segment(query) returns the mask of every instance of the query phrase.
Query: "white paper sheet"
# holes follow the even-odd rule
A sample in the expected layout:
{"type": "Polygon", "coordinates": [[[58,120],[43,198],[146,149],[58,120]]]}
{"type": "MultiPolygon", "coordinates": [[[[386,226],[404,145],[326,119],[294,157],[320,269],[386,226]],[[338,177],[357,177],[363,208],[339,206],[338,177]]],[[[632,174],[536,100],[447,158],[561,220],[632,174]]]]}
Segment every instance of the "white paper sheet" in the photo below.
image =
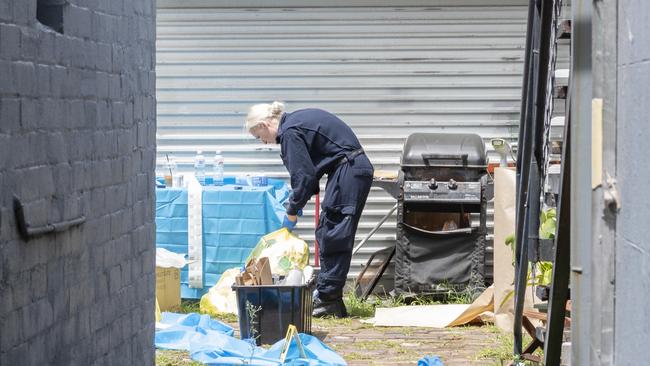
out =
{"type": "Polygon", "coordinates": [[[442,305],[431,305],[405,306],[389,308],[376,308],[375,317],[364,322],[373,324],[376,326],[419,327],[423,327],[444,328],[462,314],[470,305],[468,304],[446,304],[442,305]]]}

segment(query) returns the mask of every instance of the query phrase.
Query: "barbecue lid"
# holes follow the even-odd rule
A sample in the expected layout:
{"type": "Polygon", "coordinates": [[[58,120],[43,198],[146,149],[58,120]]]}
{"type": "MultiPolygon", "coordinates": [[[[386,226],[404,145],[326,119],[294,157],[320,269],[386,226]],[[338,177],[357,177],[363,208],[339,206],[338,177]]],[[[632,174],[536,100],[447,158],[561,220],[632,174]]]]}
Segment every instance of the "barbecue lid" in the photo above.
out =
{"type": "Polygon", "coordinates": [[[454,133],[414,133],[409,136],[404,144],[401,165],[408,167],[454,167],[485,168],[487,163],[485,147],[484,143],[481,137],[476,134],[454,133]]]}

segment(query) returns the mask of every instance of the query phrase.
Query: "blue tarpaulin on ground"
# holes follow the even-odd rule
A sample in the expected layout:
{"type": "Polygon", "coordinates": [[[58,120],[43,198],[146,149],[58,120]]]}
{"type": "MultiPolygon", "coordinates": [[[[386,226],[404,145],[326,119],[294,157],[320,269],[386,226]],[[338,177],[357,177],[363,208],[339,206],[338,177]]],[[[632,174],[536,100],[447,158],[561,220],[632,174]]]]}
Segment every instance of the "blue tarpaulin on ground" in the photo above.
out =
{"type": "Polygon", "coordinates": [[[427,356],[417,361],[417,366],[444,366],[442,362],[438,356],[427,356]]]}
{"type": "MultiPolygon", "coordinates": [[[[188,288],[188,267],[181,269],[181,298],[199,298],[215,284],[225,270],[241,266],[262,236],[280,228],[285,211],[282,205],[291,192],[288,187],[282,180],[268,179],[269,185],[261,187],[234,185],[234,178],[226,177],[224,186],[205,187],[202,196],[203,258],[203,289],[188,288]]],[[[176,253],[188,254],[188,209],[187,190],[178,188],[156,189],[156,245],[176,253]]]]}
{"type": "Polygon", "coordinates": [[[259,366],[297,365],[322,366],[330,365],[332,366],[347,365],[343,358],[315,337],[305,334],[299,334],[300,339],[307,358],[301,358],[299,349],[296,341],[292,339],[284,364],[280,362],[280,356],[285,340],[278,341],[268,350],[255,346],[253,342],[232,337],[233,330],[230,326],[212,319],[208,315],[190,314],[179,314],[164,312],[160,323],[166,328],[155,331],[155,346],[162,349],[179,350],[189,351],[192,359],[210,365],[239,365],[243,364],[259,366]]]}

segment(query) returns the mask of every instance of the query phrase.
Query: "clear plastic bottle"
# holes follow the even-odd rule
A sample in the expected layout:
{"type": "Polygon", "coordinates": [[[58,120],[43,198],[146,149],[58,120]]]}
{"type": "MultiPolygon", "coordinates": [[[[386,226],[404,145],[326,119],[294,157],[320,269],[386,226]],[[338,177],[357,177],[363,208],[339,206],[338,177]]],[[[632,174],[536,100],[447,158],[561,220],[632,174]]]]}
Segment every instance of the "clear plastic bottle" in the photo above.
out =
{"type": "Polygon", "coordinates": [[[268,184],[268,180],[264,172],[262,172],[252,176],[252,186],[259,187],[267,186],[268,184]]]}
{"type": "Polygon", "coordinates": [[[201,185],[205,185],[206,169],[205,161],[205,157],[202,155],[202,151],[198,150],[194,160],[194,174],[196,178],[201,185]]]}
{"type": "Polygon", "coordinates": [[[156,161],[155,177],[156,187],[159,188],[165,188],[165,184],[164,173],[165,165],[161,163],[157,162],[156,161]]]}
{"type": "Polygon", "coordinates": [[[205,186],[213,186],[214,184],[214,179],[215,163],[209,156],[206,160],[205,185],[204,183],[205,186]]]}
{"type": "Polygon", "coordinates": [[[173,177],[175,170],[176,167],[174,161],[170,159],[166,162],[164,170],[164,176],[165,184],[167,188],[173,187],[173,177]]]}
{"type": "Polygon", "coordinates": [[[214,185],[217,186],[222,186],[224,183],[224,159],[222,155],[221,156],[221,151],[216,151],[214,159],[214,166],[213,177],[214,185]]]}

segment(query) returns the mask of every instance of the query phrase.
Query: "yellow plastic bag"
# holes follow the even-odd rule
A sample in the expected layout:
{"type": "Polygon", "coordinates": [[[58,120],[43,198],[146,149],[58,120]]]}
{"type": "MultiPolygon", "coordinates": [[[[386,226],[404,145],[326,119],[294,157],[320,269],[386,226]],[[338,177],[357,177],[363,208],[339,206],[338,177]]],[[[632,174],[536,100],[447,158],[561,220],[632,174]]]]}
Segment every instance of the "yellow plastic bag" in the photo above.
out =
{"type": "Polygon", "coordinates": [[[238,312],[236,297],[236,293],[232,290],[232,286],[235,282],[235,278],[240,272],[240,268],[233,268],[227,270],[223,273],[218,281],[214,286],[210,288],[208,292],[201,297],[200,304],[200,309],[201,313],[208,314],[214,316],[220,313],[232,313],[237,314],[238,312]]]}
{"type": "Polygon", "coordinates": [[[294,234],[290,232],[284,227],[262,237],[247,259],[246,263],[253,258],[257,260],[262,257],[268,257],[269,259],[272,274],[277,275],[287,275],[290,270],[296,268],[301,270],[308,264],[309,258],[309,247],[307,243],[294,234]]]}

